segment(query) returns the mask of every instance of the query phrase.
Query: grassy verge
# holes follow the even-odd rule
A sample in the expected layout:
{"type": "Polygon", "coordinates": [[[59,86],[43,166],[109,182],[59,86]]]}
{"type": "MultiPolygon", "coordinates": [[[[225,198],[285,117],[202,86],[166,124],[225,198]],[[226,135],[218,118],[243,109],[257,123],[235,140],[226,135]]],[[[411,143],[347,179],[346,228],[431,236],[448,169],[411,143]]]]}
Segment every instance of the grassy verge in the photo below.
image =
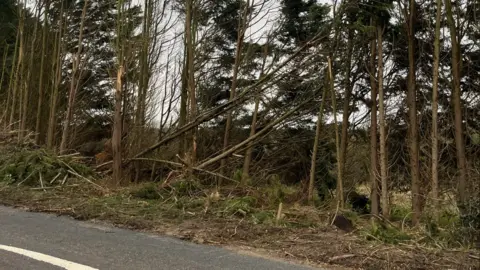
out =
{"type": "Polygon", "coordinates": [[[32,211],[50,212],[62,215],[68,215],[80,220],[104,221],[120,227],[151,232],[173,236],[198,243],[226,246],[302,263],[325,266],[329,269],[361,268],[370,269],[477,269],[480,262],[479,252],[461,244],[455,245],[455,250],[450,243],[458,242],[459,237],[454,237],[445,229],[408,228],[408,206],[399,205],[394,211],[392,222],[382,221],[373,222],[370,218],[350,212],[342,212],[354,223],[356,230],[348,235],[330,226],[334,207],[306,206],[299,203],[303,197],[302,187],[288,186],[277,183],[269,183],[264,186],[252,187],[223,187],[219,193],[194,181],[179,181],[163,189],[156,183],[140,184],[118,189],[111,189],[104,187],[98,176],[73,156],[56,157],[41,150],[18,149],[0,157],[0,204],[26,208],[32,211]],[[278,211],[281,202],[282,211],[278,211]]]}
{"type": "Polygon", "coordinates": [[[8,205],[27,208],[32,211],[51,212],[62,215],[68,215],[81,220],[102,220],[121,227],[164,234],[199,243],[243,248],[271,256],[317,265],[328,264],[330,269],[358,268],[369,269],[478,269],[478,252],[471,250],[450,250],[415,244],[414,240],[404,234],[400,237],[394,229],[386,230],[378,227],[371,231],[363,218],[357,217],[357,226],[361,226],[358,233],[346,234],[336,230],[328,225],[328,215],[313,207],[308,207],[293,203],[285,203],[281,221],[277,222],[275,204],[264,202],[271,199],[268,194],[275,193],[265,188],[251,188],[247,191],[234,188],[226,188],[217,196],[202,191],[201,187],[192,187],[185,183],[168,190],[160,190],[156,185],[148,184],[138,185],[116,190],[101,189],[88,183],[43,190],[7,184],[3,182],[0,186],[0,203],[8,205]],[[394,239],[389,245],[385,239],[394,239]],[[374,241],[367,240],[368,234],[374,241]]]}

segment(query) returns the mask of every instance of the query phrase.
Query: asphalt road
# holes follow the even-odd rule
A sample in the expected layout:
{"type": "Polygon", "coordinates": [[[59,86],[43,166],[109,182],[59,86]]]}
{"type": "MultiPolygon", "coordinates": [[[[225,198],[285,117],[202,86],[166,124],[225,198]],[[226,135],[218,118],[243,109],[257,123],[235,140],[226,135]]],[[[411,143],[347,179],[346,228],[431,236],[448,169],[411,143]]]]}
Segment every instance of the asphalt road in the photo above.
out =
{"type": "Polygon", "coordinates": [[[312,269],[302,266],[239,254],[232,251],[216,247],[199,245],[171,238],[131,231],[85,222],[76,221],[71,218],[39,213],[33,213],[0,206],[0,270],[20,269],[24,270],[33,269],[37,270],[64,269],[74,270],[95,269],[113,269],[117,270],[128,269],[142,270],[153,269],[211,269],[287,269],[291,270],[312,269]]]}

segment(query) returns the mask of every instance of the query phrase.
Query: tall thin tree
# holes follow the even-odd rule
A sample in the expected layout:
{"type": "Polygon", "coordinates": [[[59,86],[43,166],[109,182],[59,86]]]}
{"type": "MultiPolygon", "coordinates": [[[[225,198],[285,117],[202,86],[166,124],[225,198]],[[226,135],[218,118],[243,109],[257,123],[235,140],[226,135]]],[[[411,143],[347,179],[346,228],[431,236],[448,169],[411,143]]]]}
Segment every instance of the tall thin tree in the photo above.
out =
{"type": "Polygon", "coordinates": [[[461,93],[461,72],[462,60],[460,48],[460,43],[456,23],[453,15],[452,4],[451,0],[445,0],[445,6],[447,21],[449,28],[452,51],[451,59],[453,87],[452,96],[454,116],[455,136],[456,156],[457,160],[458,178],[458,198],[461,204],[465,202],[467,196],[466,192],[467,176],[467,164],[466,159],[463,129],[463,123],[461,93]]]}

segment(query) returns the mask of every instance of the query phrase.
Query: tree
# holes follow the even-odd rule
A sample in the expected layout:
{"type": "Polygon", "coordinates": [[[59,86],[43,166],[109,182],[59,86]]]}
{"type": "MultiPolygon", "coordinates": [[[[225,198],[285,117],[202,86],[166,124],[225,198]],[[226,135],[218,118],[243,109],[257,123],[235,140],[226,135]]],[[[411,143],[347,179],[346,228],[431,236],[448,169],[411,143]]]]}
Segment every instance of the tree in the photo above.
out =
{"type": "Polygon", "coordinates": [[[455,137],[456,154],[458,173],[458,198],[460,203],[464,203],[466,199],[467,166],[466,161],[463,126],[461,91],[461,72],[462,60],[460,48],[460,41],[457,32],[457,27],[453,15],[451,0],[445,0],[445,6],[447,21],[449,27],[452,50],[451,55],[452,81],[453,79],[452,90],[452,99],[454,115],[455,137]]]}
{"type": "Polygon", "coordinates": [[[88,0],[85,0],[83,4],[80,27],[79,31],[77,52],[73,55],[72,66],[73,64],[72,73],[72,77],[70,80],[70,88],[68,98],[68,103],[67,110],[65,118],[63,125],[62,136],[60,147],[60,154],[67,150],[70,134],[70,129],[71,123],[73,119],[73,113],[76,100],[77,96],[77,90],[79,86],[79,78],[78,72],[81,72],[82,68],[80,65],[84,63],[80,63],[83,44],[83,34],[88,3],[88,0]]]}
{"type": "Polygon", "coordinates": [[[436,19],[435,30],[434,53],[433,78],[432,95],[432,132],[431,136],[432,142],[432,147],[431,151],[432,157],[432,163],[431,167],[432,175],[431,183],[432,187],[432,208],[434,212],[434,217],[438,218],[438,187],[438,167],[439,163],[438,158],[439,158],[438,145],[438,87],[440,59],[440,31],[442,20],[441,22],[442,0],[436,0],[436,19]]]}

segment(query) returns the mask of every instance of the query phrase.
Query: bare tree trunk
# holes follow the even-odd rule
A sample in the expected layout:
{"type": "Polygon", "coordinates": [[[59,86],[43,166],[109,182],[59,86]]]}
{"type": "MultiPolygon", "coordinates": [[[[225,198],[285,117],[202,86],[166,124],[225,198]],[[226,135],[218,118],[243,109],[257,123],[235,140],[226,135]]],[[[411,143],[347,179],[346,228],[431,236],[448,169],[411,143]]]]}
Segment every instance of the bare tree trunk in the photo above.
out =
{"type": "Polygon", "coordinates": [[[455,138],[457,161],[457,166],[459,171],[458,180],[458,198],[461,203],[465,203],[467,196],[466,192],[467,174],[467,167],[464,141],[463,134],[461,94],[460,84],[461,82],[461,75],[460,71],[462,63],[459,38],[457,34],[457,28],[453,16],[451,0],[445,0],[445,5],[447,16],[447,20],[450,30],[452,50],[452,66],[453,88],[452,94],[453,106],[455,118],[454,117],[455,133],[455,138]]]}
{"type": "Polygon", "coordinates": [[[438,87],[439,72],[440,52],[440,34],[441,20],[442,0],[437,0],[436,3],[437,8],[436,15],[435,37],[434,46],[434,56],[433,75],[432,98],[432,133],[431,137],[432,141],[432,165],[431,169],[432,177],[432,193],[431,197],[432,201],[432,206],[434,218],[437,219],[438,217],[438,165],[439,161],[438,142],[438,87]]]}
{"type": "Polygon", "coordinates": [[[377,25],[378,66],[378,83],[379,105],[379,117],[380,139],[380,165],[381,191],[381,195],[382,213],[387,219],[389,216],[389,209],[387,169],[386,137],[385,116],[384,96],[383,85],[383,33],[384,29],[382,25],[377,25]]]}
{"type": "MultiPolygon", "coordinates": [[[[184,53],[183,65],[181,77],[181,91],[180,102],[179,123],[179,127],[183,126],[187,123],[188,105],[188,87],[187,83],[188,71],[186,60],[186,53],[184,53]]],[[[179,141],[179,145],[178,152],[179,156],[185,157],[186,153],[186,147],[187,143],[186,134],[185,132],[181,137],[179,141]]],[[[184,43],[184,48],[186,48],[186,39],[184,43]]]]}
{"type": "MultiPolygon", "coordinates": [[[[230,95],[229,100],[231,100],[235,97],[236,93],[238,75],[240,67],[242,60],[242,53],[244,40],[244,36],[247,26],[247,19],[248,9],[250,6],[250,2],[251,1],[247,0],[243,12],[242,16],[239,22],[237,38],[236,45],[235,59],[233,69],[232,84],[230,90],[230,95]]],[[[227,119],[225,127],[223,146],[224,150],[228,148],[231,130],[232,128],[232,111],[227,113],[227,119]]],[[[227,161],[226,159],[221,160],[220,173],[222,175],[226,172],[224,171],[227,161]]],[[[218,186],[221,186],[222,178],[218,178],[218,186]]]]}
{"type": "Polygon", "coordinates": [[[11,123],[9,120],[10,104],[13,103],[13,99],[15,99],[15,96],[13,92],[12,85],[13,84],[15,79],[16,79],[14,76],[16,68],[18,52],[19,50],[18,46],[19,46],[20,31],[17,31],[16,38],[16,40],[14,50],[14,55],[10,72],[10,75],[8,89],[8,94],[6,107],[5,112],[3,116],[3,118],[5,122],[5,127],[9,126],[11,123]]]}
{"type": "Polygon", "coordinates": [[[369,70],[369,74],[371,89],[371,114],[370,137],[370,171],[371,193],[371,213],[378,216],[379,212],[380,201],[378,179],[377,177],[378,173],[377,167],[378,167],[377,135],[377,99],[378,95],[377,90],[376,74],[375,69],[376,45],[376,40],[372,39],[370,43],[370,53],[369,70]]]}
{"type": "MultiPolygon", "coordinates": [[[[18,30],[20,34],[19,35],[19,42],[20,40],[18,61],[16,67],[15,75],[12,98],[12,108],[11,108],[9,124],[11,126],[14,124],[16,107],[17,96],[21,90],[19,89],[20,73],[21,70],[24,65],[24,44],[25,40],[24,35],[24,28],[25,12],[23,9],[19,11],[21,15],[19,22],[19,26],[18,30]]],[[[19,103],[22,101],[19,99],[19,103]]],[[[21,104],[18,105],[21,107],[21,104]]]]}
{"type": "MultiPolygon", "coordinates": [[[[25,82],[25,86],[23,98],[22,112],[21,125],[19,135],[19,139],[22,140],[25,134],[26,130],[26,126],[29,103],[29,96],[31,76],[34,62],[35,50],[35,45],[37,36],[38,28],[38,20],[35,21],[34,29],[33,38],[32,38],[30,51],[29,58],[30,56],[29,63],[27,69],[27,76],[25,82]]],[[[38,4],[37,11],[35,16],[37,19],[40,15],[40,11],[41,9],[40,4],[38,4]]]]}
{"type": "Polygon", "coordinates": [[[421,217],[422,207],[421,199],[422,193],[420,185],[419,157],[418,138],[417,112],[416,105],[416,77],[415,54],[414,17],[415,19],[415,0],[409,0],[409,9],[407,21],[408,47],[409,68],[408,81],[407,102],[408,106],[409,126],[408,124],[409,133],[408,137],[409,141],[410,169],[412,181],[412,209],[413,211],[412,222],[415,226],[421,217]]]}
{"type": "Polygon", "coordinates": [[[324,90],[322,95],[322,99],[319,110],[317,118],[316,129],[313,148],[312,152],[311,161],[311,165],[309,178],[308,193],[307,197],[310,204],[314,203],[313,202],[314,194],[314,188],[316,172],[317,157],[319,141],[321,133],[321,127],[323,123],[324,109],[327,91],[330,86],[330,81],[328,80],[326,85],[324,86],[324,90]]]}
{"type": "Polygon", "coordinates": [[[334,86],[334,79],[332,63],[332,60],[329,56],[328,61],[329,86],[331,93],[333,114],[335,129],[336,153],[337,151],[337,185],[336,189],[337,193],[337,205],[341,208],[343,208],[345,203],[344,199],[343,182],[343,175],[341,169],[341,165],[343,161],[342,161],[340,153],[340,138],[339,134],[337,118],[336,103],[336,96],[334,86]]]}
{"type": "Polygon", "coordinates": [[[54,51],[55,61],[55,67],[53,77],[54,84],[52,93],[50,101],[50,107],[48,124],[47,135],[47,148],[52,149],[54,148],[55,140],[55,134],[57,121],[56,120],[57,108],[57,104],[59,89],[61,82],[62,58],[63,40],[62,42],[63,32],[63,16],[64,10],[63,3],[62,1],[60,12],[58,29],[59,27],[58,33],[56,36],[55,47],[54,51]]]}
{"type": "Polygon", "coordinates": [[[73,119],[73,114],[76,98],[76,94],[78,86],[77,79],[77,75],[80,64],[81,55],[83,44],[83,33],[86,14],[88,4],[88,0],[85,0],[83,9],[82,11],[78,45],[78,50],[73,60],[72,76],[71,81],[67,109],[66,116],[63,125],[62,138],[60,146],[60,153],[64,152],[67,148],[69,143],[70,130],[70,126],[73,119]]]}
{"type": "Polygon", "coordinates": [[[122,151],[121,146],[122,124],[122,86],[123,88],[122,80],[122,76],[124,72],[123,62],[122,60],[119,67],[118,67],[116,87],[115,98],[115,111],[113,132],[112,137],[112,141],[113,175],[112,179],[115,186],[117,186],[121,183],[122,175],[122,151]]]}
{"type": "Polygon", "coordinates": [[[116,21],[117,27],[116,26],[117,38],[116,43],[117,57],[117,61],[118,65],[116,82],[115,101],[114,122],[111,143],[112,141],[112,156],[113,164],[112,168],[113,174],[112,179],[114,187],[120,185],[122,181],[122,143],[121,145],[123,127],[122,116],[122,92],[124,84],[123,79],[125,65],[124,61],[125,55],[125,44],[123,28],[122,24],[125,22],[124,13],[124,4],[122,0],[117,0],[117,4],[118,12],[116,21]]]}
{"type": "Polygon", "coordinates": [[[44,19],[44,24],[42,40],[41,59],[40,68],[40,72],[39,77],[40,75],[39,83],[38,88],[39,86],[39,96],[37,106],[36,120],[35,131],[35,141],[37,145],[40,144],[41,133],[42,111],[44,79],[44,65],[46,45],[47,35],[49,33],[48,28],[48,15],[50,7],[50,1],[46,0],[45,4],[44,19]]]}
{"type": "MultiPolygon", "coordinates": [[[[243,166],[241,184],[246,185],[250,178],[249,174],[251,161],[252,157],[253,148],[253,144],[251,142],[247,148],[245,153],[245,157],[243,166]]],[[[255,135],[259,105],[260,101],[260,94],[256,94],[255,101],[254,111],[252,116],[252,120],[251,124],[249,137],[255,135]]],[[[260,78],[262,78],[265,74],[265,67],[268,54],[269,47],[268,43],[264,45],[262,65],[261,67],[260,78]]]]}
{"type": "Polygon", "coordinates": [[[344,177],[345,173],[346,160],[348,143],[348,130],[349,126],[350,106],[350,98],[352,89],[351,76],[351,66],[353,50],[353,46],[354,32],[353,26],[349,25],[347,47],[347,58],[345,74],[345,94],[343,102],[343,108],[342,125],[340,145],[340,158],[341,162],[340,167],[342,177],[344,177]]]}
{"type": "MultiPolygon", "coordinates": [[[[189,118],[190,122],[194,121],[196,117],[196,110],[197,112],[196,103],[196,98],[195,79],[194,75],[195,71],[194,63],[195,51],[195,43],[194,36],[196,32],[194,28],[194,7],[193,0],[188,0],[187,2],[186,25],[185,23],[186,33],[187,56],[188,84],[187,82],[190,105],[189,118]]],[[[193,128],[191,132],[191,144],[188,163],[191,167],[196,161],[196,151],[197,147],[196,142],[196,128],[193,128]]]]}
{"type": "MultiPolygon", "coordinates": [[[[0,82],[0,87],[4,86],[3,85],[4,77],[5,73],[7,56],[9,50],[9,46],[7,43],[4,53],[2,63],[2,68],[0,82]]],[[[5,117],[8,111],[8,108],[10,100],[10,90],[11,89],[7,88],[7,98],[5,104],[4,103],[5,109],[0,120],[1,124],[5,127],[6,127],[6,124],[5,117]]],[[[16,48],[14,48],[15,52],[16,54],[16,48]]],[[[15,61],[14,59],[13,64],[15,61]]]]}

